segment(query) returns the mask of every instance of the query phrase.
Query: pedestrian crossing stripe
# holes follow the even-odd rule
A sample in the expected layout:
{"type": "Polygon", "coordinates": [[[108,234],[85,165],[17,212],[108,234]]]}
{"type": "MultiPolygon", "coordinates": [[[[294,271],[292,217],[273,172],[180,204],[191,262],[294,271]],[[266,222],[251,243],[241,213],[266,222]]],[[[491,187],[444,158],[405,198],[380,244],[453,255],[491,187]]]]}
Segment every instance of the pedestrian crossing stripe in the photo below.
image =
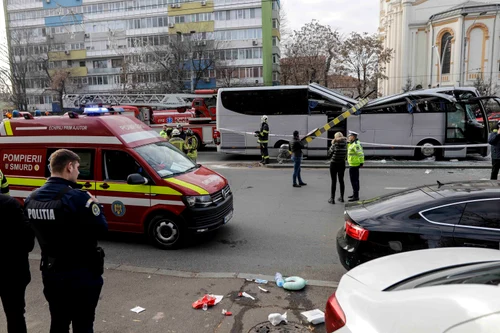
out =
{"type": "Polygon", "coordinates": [[[317,130],[311,135],[308,136],[302,139],[302,142],[309,143],[315,138],[320,136],[324,133],[329,130],[334,126],[339,124],[339,123],[343,121],[350,116],[355,113],[363,107],[368,103],[368,99],[364,99],[352,107],[348,110],[344,112],[340,115],[317,130]]]}

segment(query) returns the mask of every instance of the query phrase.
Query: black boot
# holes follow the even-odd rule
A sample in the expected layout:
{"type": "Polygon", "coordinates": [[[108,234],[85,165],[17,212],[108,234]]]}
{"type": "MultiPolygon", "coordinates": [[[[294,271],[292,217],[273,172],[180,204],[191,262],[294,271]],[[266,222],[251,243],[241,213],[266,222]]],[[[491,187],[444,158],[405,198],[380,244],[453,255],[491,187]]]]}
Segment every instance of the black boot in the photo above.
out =
{"type": "Polygon", "coordinates": [[[338,201],[342,203],[344,203],[344,199],[342,195],[341,197],[338,198],[338,201]]]}
{"type": "Polygon", "coordinates": [[[351,199],[355,196],[353,195],[349,196],[348,195],[348,199],[351,199]]]}
{"type": "Polygon", "coordinates": [[[353,197],[348,200],[350,202],[354,202],[359,201],[359,197],[353,197]]]}
{"type": "Polygon", "coordinates": [[[333,204],[335,204],[335,199],[334,201],[333,197],[329,199],[328,202],[328,203],[333,204]]]}

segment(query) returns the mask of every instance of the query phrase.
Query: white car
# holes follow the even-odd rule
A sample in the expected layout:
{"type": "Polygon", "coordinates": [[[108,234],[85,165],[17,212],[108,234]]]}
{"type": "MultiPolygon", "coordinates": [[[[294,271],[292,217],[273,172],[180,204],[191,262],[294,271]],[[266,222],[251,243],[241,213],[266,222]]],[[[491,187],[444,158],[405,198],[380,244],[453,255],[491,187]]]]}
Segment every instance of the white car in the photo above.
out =
{"type": "Polygon", "coordinates": [[[325,321],[327,333],[457,333],[500,332],[500,250],[469,248],[440,248],[408,252],[380,258],[361,265],[351,270],[343,276],[336,291],[329,299],[326,306],[325,321]]]}

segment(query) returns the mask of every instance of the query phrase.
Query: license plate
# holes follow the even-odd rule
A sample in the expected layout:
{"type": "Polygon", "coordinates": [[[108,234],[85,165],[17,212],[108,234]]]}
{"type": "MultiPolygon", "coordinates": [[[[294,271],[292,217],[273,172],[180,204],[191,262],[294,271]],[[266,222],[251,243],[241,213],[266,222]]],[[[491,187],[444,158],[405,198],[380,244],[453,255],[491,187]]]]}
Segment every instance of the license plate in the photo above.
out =
{"type": "Polygon", "coordinates": [[[233,211],[232,210],[229,214],[224,217],[224,224],[226,224],[231,219],[233,215],[233,211]]]}

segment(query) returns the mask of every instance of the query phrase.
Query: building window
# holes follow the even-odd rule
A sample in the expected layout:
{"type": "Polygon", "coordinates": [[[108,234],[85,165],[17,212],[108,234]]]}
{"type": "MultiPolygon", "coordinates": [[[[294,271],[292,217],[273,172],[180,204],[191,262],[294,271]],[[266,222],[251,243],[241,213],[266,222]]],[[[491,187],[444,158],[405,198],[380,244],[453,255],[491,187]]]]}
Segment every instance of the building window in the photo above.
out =
{"type": "Polygon", "coordinates": [[[442,36],[441,41],[441,53],[440,51],[442,66],[441,73],[444,74],[448,74],[450,73],[451,61],[451,49],[452,41],[451,43],[452,38],[453,38],[451,34],[447,32],[442,36]]]}
{"type": "Polygon", "coordinates": [[[275,29],[279,29],[279,23],[278,19],[273,19],[272,22],[272,27],[275,29]]]}

